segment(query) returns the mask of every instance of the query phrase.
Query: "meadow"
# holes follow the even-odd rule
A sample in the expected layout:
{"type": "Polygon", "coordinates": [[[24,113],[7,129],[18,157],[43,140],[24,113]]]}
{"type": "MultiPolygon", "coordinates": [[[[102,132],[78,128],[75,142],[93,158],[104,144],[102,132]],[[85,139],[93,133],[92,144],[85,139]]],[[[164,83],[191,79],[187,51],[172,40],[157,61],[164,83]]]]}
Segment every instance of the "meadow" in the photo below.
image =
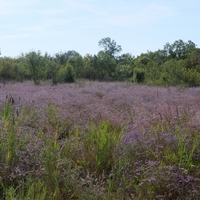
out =
{"type": "Polygon", "coordinates": [[[8,82],[4,84],[0,83],[0,199],[12,200],[17,199],[23,200],[34,199],[44,200],[53,199],[57,200],[68,199],[100,199],[104,200],[119,199],[150,199],[156,199],[160,200],[169,199],[200,199],[200,92],[200,88],[166,87],[141,85],[128,82],[111,82],[79,81],[69,84],[65,83],[51,86],[51,83],[45,82],[35,86],[30,80],[22,82],[8,82]]]}

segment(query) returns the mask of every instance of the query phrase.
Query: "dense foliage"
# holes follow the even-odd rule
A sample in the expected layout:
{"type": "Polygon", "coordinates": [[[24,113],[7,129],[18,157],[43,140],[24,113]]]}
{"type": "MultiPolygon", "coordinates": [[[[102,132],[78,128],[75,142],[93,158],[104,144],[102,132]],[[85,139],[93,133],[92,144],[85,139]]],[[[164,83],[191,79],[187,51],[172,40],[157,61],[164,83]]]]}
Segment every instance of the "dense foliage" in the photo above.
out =
{"type": "Polygon", "coordinates": [[[191,41],[185,42],[182,40],[177,40],[172,44],[166,43],[163,48],[154,52],[148,51],[147,53],[143,53],[139,56],[135,57],[128,53],[118,55],[122,49],[120,45],[117,45],[115,41],[108,37],[100,40],[98,44],[105,49],[99,51],[97,55],[93,55],[87,54],[83,57],[77,52],[73,50],[57,53],[53,56],[46,53],[43,55],[39,51],[37,52],[33,51],[22,55],[17,58],[3,57],[0,58],[0,79],[4,81],[11,80],[23,81],[25,79],[29,79],[33,80],[35,84],[40,84],[40,80],[47,80],[51,79],[54,84],[60,82],[73,82],[77,79],[83,78],[84,79],[104,81],[132,81],[142,83],[142,82],[153,85],[172,85],[195,86],[200,86],[200,49],[196,47],[196,44],[191,41]]]}

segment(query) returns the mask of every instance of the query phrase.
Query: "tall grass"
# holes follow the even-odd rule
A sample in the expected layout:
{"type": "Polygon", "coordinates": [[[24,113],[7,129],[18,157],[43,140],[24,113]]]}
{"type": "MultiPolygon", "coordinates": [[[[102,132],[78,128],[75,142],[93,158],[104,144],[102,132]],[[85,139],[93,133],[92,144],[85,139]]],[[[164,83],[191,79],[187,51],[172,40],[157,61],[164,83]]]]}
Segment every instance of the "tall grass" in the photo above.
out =
{"type": "Polygon", "coordinates": [[[111,127],[110,123],[111,122],[108,121],[104,122],[100,122],[96,128],[93,123],[90,126],[90,131],[83,134],[83,140],[84,144],[83,149],[85,155],[82,155],[86,158],[86,162],[92,169],[93,167],[95,171],[98,175],[104,172],[104,173],[108,173],[111,171],[114,161],[115,151],[116,149],[119,145],[123,135],[123,131],[120,129],[115,128],[111,127]]]}

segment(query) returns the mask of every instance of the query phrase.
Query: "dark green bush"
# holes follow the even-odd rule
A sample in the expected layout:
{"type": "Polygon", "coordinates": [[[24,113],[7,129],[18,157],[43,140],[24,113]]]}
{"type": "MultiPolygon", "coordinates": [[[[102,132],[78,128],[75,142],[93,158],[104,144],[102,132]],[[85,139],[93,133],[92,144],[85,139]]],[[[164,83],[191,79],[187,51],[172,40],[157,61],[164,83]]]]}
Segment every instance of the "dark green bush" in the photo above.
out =
{"type": "Polygon", "coordinates": [[[73,66],[69,64],[67,64],[66,69],[65,82],[70,82],[68,83],[75,82],[75,78],[76,76],[73,66]]]}
{"type": "Polygon", "coordinates": [[[133,71],[133,81],[140,83],[144,82],[145,78],[145,70],[140,68],[135,68],[133,71]]]}
{"type": "Polygon", "coordinates": [[[75,82],[75,72],[72,66],[68,64],[66,67],[63,67],[58,70],[56,78],[56,82],[61,83],[66,82],[70,83],[75,82]]]}

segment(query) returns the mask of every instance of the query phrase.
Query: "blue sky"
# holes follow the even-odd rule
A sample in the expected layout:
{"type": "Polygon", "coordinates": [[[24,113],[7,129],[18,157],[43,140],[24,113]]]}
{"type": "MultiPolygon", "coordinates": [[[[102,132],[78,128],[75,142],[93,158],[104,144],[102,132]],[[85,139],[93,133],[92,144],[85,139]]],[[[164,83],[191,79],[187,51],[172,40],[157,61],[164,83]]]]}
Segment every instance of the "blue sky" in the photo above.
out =
{"type": "Polygon", "coordinates": [[[33,50],[36,51],[40,50],[43,53],[47,52],[52,55],[56,53],[63,52],[70,50],[74,50],[78,52],[83,56],[88,53],[91,54],[97,54],[101,49],[98,45],[98,41],[102,38],[109,37],[122,46],[122,53],[131,53],[134,57],[148,51],[146,50],[154,51],[161,49],[167,42],[172,43],[176,40],[181,39],[186,42],[191,39],[200,48],[200,0],[162,0],[164,1],[153,0],[67,0],[0,0],[0,45],[2,56],[16,57],[33,50]]]}

